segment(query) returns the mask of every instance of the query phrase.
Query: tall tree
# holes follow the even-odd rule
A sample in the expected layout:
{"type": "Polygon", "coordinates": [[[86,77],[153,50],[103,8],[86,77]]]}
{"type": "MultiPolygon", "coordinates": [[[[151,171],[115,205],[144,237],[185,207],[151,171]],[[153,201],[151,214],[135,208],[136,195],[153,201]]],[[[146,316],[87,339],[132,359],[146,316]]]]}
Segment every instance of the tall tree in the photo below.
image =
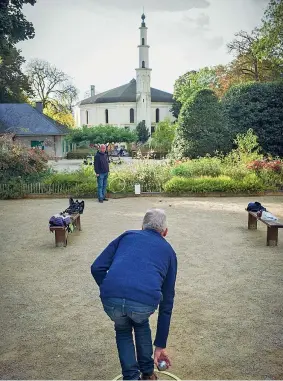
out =
{"type": "Polygon", "coordinates": [[[266,153],[274,155],[283,156],[283,92],[283,82],[275,82],[273,83],[250,83],[234,86],[226,93],[222,100],[223,109],[229,129],[234,137],[239,133],[246,133],[251,127],[259,138],[260,145],[266,153]]]}
{"type": "Polygon", "coordinates": [[[169,118],[163,121],[158,123],[155,131],[152,135],[152,139],[151,144],[154,147],[162,149],[167,152],[171,151],[170,150],[175,136],[176,124],[171,123],[169,118]]]}
{"type": "Polygon", "coordinates": [[[229,53],[233,53],[235,56],[235,60],[231,64],[231,69],[237,76],[237,72],[243,79],[243,83],[247,80],[251,81],[262,82],[278,79],[278,70],[273,64],[271,60],[267,57],[263,59],[259,48],[261,39],[260,33],[258,29],[254,29],[250,34],[244,31],[241,31],[235,34],[235,39],[227,45],[229,53]]]}
{"type": "Polygon", "coordinates": [[[34,29],[32,23],[28,22],[22,12],[22,8],[24,4],[28,4],[33,5],[36,3],[36,0],[0,0],[0,46],[13,46],[17,43],[24,40],[34,38],[34,29]]]}
{"type": "Polygon", "coordinates": [[[25,62],[24,58],[20,55],[20,51],[13,47],[5,48],[4,55],[2,49],[2,55],[0,65],[0,103],[14,103],[23,102],[26,100],[26,96],[32,94],[30,85],[26,76],[22,73],[21,68],[23,62],[25,62]]]}
{"type": "Polygon", "coordinates": [[[21,70],[21,66],[25,61],[21,55],[21,51],[15,48],[15,44],[21,41],[33,38],[34,36],[34,29],[32,23],[28,22],[22,12],[22,8],[24,4],[34,5],[37,0],[0,0],[0,102],[22,102],[25,96],[30,94],[31,90],[26,77],[21,70]]]}
{"type": "Polygon", "coordinates": [[[45,114],[51,118],[65,126],[70,127],[68,128],[73,128],[75,123],[74,117],[70,111],[63,107],[55,101],[51,102],[48,102],[46,107],[44,109],[44,114],[45,114]]]}
{"type": "Polygon", "coordinates": [[[36,59],[29,62],[27,66],[27,74],[33,90],[35,99],[40,100],[43,104],[43,108],[45,108],[49,102],[55,101],[67,110],[71,111],[78,94],[77,90],[71,82],[69,77],[65,73],[48,62],[43,60],[36,59]]]}
{"type": "Polygon", "coordinates": [[[262,59],[267,59],[272,60],[275,65],[280,65],[282,74],[283,54],[283,0],[271,0],[268,5],[263,20],[263,24],[260,30],[261,34],[261,38],[258,45],[258,50],[260,55],[262,59]]]}
{"type": "Polygon", "coordinates": [[[137,126],[136,128],[136,132],[138,137],[138,142],[143,143],[145,143],[148,139],[150,135],[147,127],[145,123],[145,121],[141,121],[137,126]]]}
{"type": "Polygon", "coordinates": [[[175,140],[173,144],[173,154],[176,158],[187,157],[193,158],[199,156],[203,156],[207,154],[213,155],[216,151],[222,151],[227,152],[231,146],[231,139],[225,123],[222,110],[222,106],[214,92],[208,88],[197,92],[187,100],[187,101],[183,106],[179,117],[175,140]]]}

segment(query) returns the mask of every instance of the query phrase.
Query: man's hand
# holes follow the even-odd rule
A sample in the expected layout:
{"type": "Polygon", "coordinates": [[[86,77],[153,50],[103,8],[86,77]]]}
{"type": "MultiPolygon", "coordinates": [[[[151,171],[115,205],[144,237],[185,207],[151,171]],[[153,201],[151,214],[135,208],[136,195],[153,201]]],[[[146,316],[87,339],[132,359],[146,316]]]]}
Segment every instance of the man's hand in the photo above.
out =
{"type": "Polygon", "coordinates": [[[96,177],[99,177],[99,174],[96,174],[96,177]]]}
{"type": "Polygon", "coordinates": [[[171,362],[167,353],[166,349],[161,348],[157,347],[155,348],[154,357],[154,362],[157,367],[160,361],[165,361],[167,365],[168,369],[171,365],[171,362]]]}

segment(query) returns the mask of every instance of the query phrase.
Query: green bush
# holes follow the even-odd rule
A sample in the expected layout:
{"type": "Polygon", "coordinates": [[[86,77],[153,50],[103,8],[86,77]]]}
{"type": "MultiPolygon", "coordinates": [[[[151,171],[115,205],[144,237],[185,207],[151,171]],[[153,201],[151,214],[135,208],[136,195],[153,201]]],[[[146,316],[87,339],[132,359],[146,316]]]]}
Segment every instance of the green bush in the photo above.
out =
{"type": "Polygon", "coordinates": [[[245,176],[249,175],[251,171],[249,171],[245,164],[240,163],[237,165],[227,165],[224,163],[223,162],[221,169],[221,175],[227,176],[232,178],[236,180],[242,180],[245,176]]]}
{"type": "Polygon", "coordinates": [[[221,159],[217,158],[204,157],[206,158],[201,158],[188,161],[177,166],[171,171],[174,176],[189,177],[208,176],[216,177],[221,174],[221,159]]]}
{"type": "Polygon", "coordinates": [[[226,176],[212,177],[189,178],[179,177],[175,177],[170,180],[165,184],[164,188],[167,193],[206,193],[217,192],[238,193],[245,192],[249,193],[254,192],[259,192],[265,189],[264,188],[262,181],[253,174],[245,177],[242,181],[236,180],[226,176]]]}
{"type": "Polygon", "coordinates": [[[6,135],[0,137],[0,183],[6,183],[11,179],[20,177],[23,179],[29,176],[36,176],[41,173],[44,174],[48,169],[48,158],[44,151],[37,149],[31,149],[24,145],[18,142],[14,142],[11,135],[6,134],[6,135]]]}
{"type": "Polygon", "coordinates": [[[255,192],[260,192],[266,190],[273,190],[272,187],[269,187],[265,184],[264,183],[260,177],[259,177],[254,173],[253,173],[246,176],[241,180],[243,181],[238,181],[238,183],[239,191],[244,192],[250,193],[255,192]]]}
{"type": "Polygon", "coordinates": [[[202,89],[191,95],[183,105],[178,120],[175,138],[172,148],[172,153],[173,157],[178,158],[187,157],[194,158],[208,154],[213,155],[217,152],[228,152],[232,145],[232,139],[223,115],[222,105],[214,92],[209,89],[202,89]]]}
{"type": "Polygon", "coordinates": [[[235,136],[238,133],[245,133],[252,127],[256,134],[259,138],[259,142],[265,153],[276,155],[283,156],[283,136],[282,132],[283,124],[283,83],[282,82],[264,83],[247,83],[233,86],[227,91],[222,100],[222,104],[229,131],[235,136]]]}
{"type": "MultiPolygon", "coordinates": [[[[73,185],[84,182],[83,175],[78,171],[74,172],[70,172],[72,173],[67,172],[57,173],[53,174],[44,180],[45,185],[46,184],[53,184],[61,186],[73,185]]],[[[87,181],[87,178],[85,178],[85,181],[87,181]]]]}
{"type": "Polygon", "coordinates": [[[86,183],[81,183],[74,186],[67,192],[74,197],[91,196],[96,197],[97,189],[97,182],[84,182],[86,183]]]}
{"type": "Polygon", "coordinates": [[[0,184],[0,199],[13,199],[22,198],[24,195],[24,191],[23,186],[24,184],[21,178],[14,178],[4,184],[0,184]]]}
{"type": "Polygon", "coordinates": [[[263,169],[261,170],[256,172],[258,177],[259,177],[264,184],[270,189],[282,189],[283,187],[283,173],[281,172],[278,173],[268,169],[263,169]]]}

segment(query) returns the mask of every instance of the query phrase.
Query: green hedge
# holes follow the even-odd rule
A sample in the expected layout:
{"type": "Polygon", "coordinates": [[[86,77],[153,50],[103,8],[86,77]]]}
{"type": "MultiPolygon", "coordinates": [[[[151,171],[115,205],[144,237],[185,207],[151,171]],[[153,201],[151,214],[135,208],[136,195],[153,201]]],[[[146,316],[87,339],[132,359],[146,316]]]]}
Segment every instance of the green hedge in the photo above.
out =
{"type": "Polygon", "coordinates": [[[209,176],[216,177],[221,175],[222,166],[221,159],[217,158],[212,158],[208,157],[206,158],[202,158],[188,161],[177,166],[171,171],[174,176],[186,177],[190,177],[209,176]]]}
{"type": "Polygon", "coordinates": [[[170,193],[207,193],[216,192],[239,193],[245,192],[248,193],[260,192],[266,189],[265,188],[263,182],[253,174],[247,176],[241,180],[235,180],[227,176],[213,177],[185,178],[186,177],[174,177],[165,184],[164,188],[165,192],[170,193]]]}

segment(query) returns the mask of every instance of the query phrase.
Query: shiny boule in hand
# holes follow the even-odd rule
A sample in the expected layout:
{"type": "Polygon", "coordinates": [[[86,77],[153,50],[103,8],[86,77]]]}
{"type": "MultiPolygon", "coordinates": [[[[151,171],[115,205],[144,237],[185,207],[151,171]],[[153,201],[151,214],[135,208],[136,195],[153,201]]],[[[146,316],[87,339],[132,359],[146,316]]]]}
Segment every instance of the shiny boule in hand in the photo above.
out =
{"type": "Polygon", "coordinates": [[[159,371],[163,371],[167,369],[167,365],[166,361],[162,361],[158,362],[158,369],[159,371]]]}

